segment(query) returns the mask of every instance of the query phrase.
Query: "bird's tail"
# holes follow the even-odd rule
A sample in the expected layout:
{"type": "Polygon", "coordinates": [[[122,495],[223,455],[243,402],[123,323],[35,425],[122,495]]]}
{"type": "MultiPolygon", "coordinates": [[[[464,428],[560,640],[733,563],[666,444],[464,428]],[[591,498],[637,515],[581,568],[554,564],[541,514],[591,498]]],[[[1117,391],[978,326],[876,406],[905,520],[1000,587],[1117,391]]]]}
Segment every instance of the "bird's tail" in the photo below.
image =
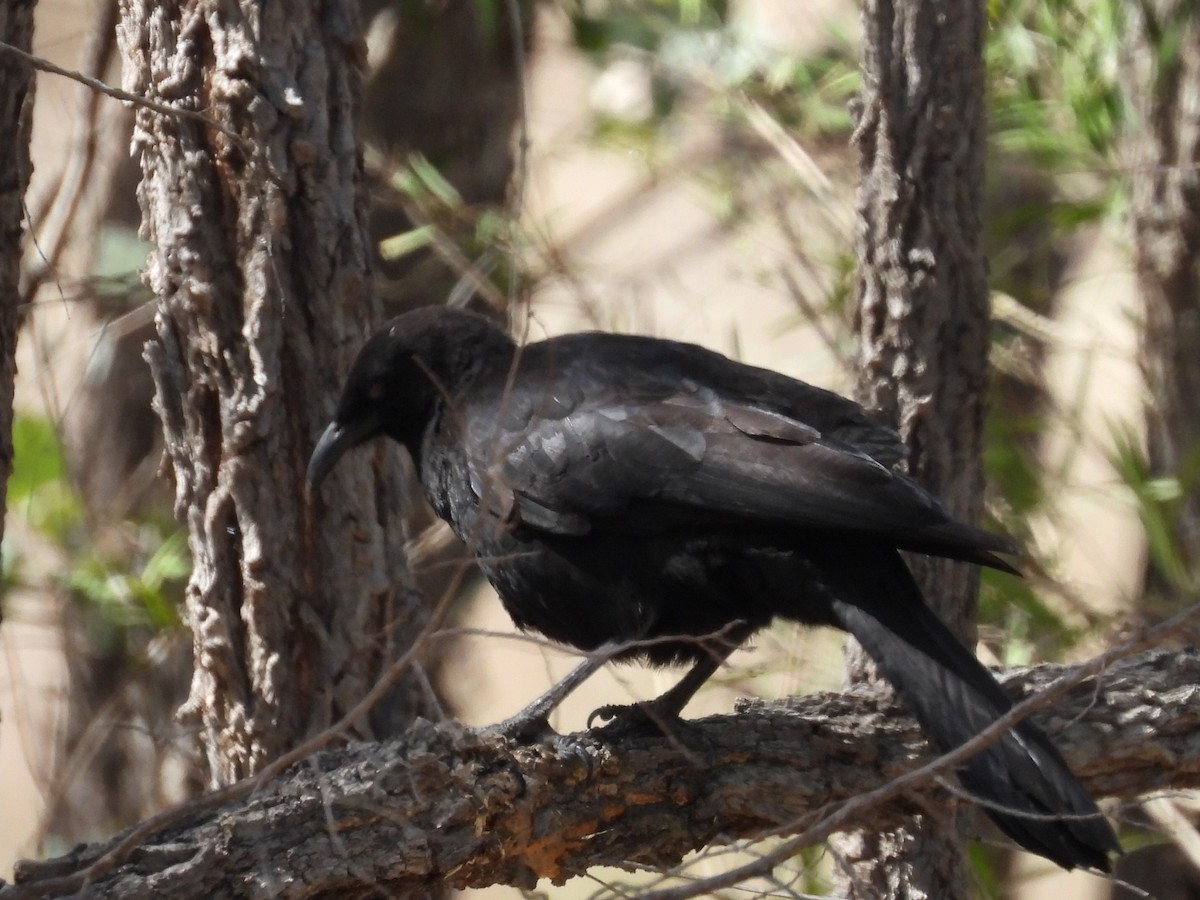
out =
{"type": "MultiPolygon", "coordinates": [[[[846,547],[830,547],[827,552],[844,559],[822,559],[822,578],[831,590],[833,613],[839,624],[859,641],[913,713],[934,745],[945,752],[962,745],[1010,709],[1013,703],[987,669],[965,648],[926,605],[907,566],[895,551],[879,553],[867,567],[846,547]]],[[[1018,844],[1069,869],[1082,866],[1108,871],[1110,852],[1121,852],[1113,831],[1046,735],[1026,720],[960,766],[958,773],[962,785],[982,803],[995,824],[1018,844]]]]}

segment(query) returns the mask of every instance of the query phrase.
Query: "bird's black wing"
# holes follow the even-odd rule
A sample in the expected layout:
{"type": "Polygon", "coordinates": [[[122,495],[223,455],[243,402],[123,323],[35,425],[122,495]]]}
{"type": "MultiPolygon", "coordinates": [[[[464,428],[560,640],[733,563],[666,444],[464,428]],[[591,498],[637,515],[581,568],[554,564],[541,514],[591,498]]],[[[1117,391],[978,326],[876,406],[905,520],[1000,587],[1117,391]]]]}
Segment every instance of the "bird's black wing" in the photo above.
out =
{"type": "Polygon", "coordinates": [[[700,385],[723,398],[774,412],[818,430],[825,437],[848,445],[890,467],[907,457],[907,448],[897,432],[868,413],[861,405],[836,393],[768,369],[741,363],[697,345],[638,336],[591,333],[565,335],[530,347],[534,368],[558,370],[552,378],[560,384],[567,378],[592,389],[617,382],[623,387],[626,397],[660,399],[682,389],[693,390],[700,385]]]}
{"type": "Polygon", "coordinates": [[[598,363],[582,358],[551,374],[535,368],[507,385],[508,397],[487,406],[504,414],[471,417],[470,451],[472,484],[485,506],[534,528],[557,534],[584,534],[594,529],[672,529],[686,523],[854,532],[890,537],[894,545],[1006,567],[985,551],[1011,551],[1005,540],[951,521],[935,499],[909,479],[895,473],[856,447],[827,435],[805,421],[670,371],[620,368],[607,359],[598,363]]]}

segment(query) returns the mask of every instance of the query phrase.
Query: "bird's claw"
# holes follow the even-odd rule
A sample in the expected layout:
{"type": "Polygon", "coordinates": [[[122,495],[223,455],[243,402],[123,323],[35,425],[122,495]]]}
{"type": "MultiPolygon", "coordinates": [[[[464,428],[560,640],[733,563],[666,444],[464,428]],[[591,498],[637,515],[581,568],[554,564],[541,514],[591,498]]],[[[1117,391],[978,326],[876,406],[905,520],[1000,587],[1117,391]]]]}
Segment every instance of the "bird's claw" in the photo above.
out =
{"type": "Polygon", "coordinates": [[[495,724],[478,728],[474,731],[481,736],[499,736],[523,745],[550,742],[562,736],[551,727],[547,716],[542,714],[534,715],[523,715],[519,713],[514,716],[495,724]]]}
{"type": "Polygon", "coordinates": [[[624,705],[620,704],[607,704],[594,709],[588,716],[586,726],[589,730],[595,727],[601,727],[612,723],[619,718],[629,718],[641,710],[639,704],[624,705]],[[603,722],[602,726],[598,726],[597,722],[603,722]]]}
{"type": "Polygon", "coordinates": [[[587,728],[600,727],[610,727],[620,724],[626,724],[633,727],[651,727],[665,732],[679,720],[678,716],[663,710],[653,701],[628,704],[606,704],[592,711],[587,720],[587,728]],[[596,726],[599,721],[603,721],[602,725],[596,726]]]}

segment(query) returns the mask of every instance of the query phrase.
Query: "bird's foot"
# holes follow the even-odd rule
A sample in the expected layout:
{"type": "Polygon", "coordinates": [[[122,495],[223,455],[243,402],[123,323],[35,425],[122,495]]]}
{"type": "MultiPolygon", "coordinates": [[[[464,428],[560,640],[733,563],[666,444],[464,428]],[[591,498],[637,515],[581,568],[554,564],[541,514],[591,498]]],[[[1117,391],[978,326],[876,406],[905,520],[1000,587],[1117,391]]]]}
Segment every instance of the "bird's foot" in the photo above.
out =
{"type": "Polygon", "coordinates": [[[520,744],[527,745],[550,742],[559,738],[560,734],[550,726],[548,716],[539,712],[530,713],[528,709],[498,723],[473,729],[479,736],[500,736],[520,744]]]}
{"type": "Polygon", "coordinates": [[[616,704],[604,705],[592,711],[587,720],[587,728],[592,729],[598,721],[604,723],[601,727],[631,727],[641,730],[652,729],[668,735],[677,728],[681,720],[677,711],[656,701],[644,701],[626,705],[616,704]]]}

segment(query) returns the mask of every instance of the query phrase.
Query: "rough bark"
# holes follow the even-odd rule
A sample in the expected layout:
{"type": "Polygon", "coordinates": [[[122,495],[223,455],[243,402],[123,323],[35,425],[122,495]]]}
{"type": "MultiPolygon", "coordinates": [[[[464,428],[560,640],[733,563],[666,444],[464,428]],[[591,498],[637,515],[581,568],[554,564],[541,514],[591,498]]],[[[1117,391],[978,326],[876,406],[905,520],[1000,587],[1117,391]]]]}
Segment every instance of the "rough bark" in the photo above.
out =
{"type": "MultiPolygon", "coordinates": [[[[185,518],[195,570],[187,587],[187,617],[194,636],[195,672],[186,711],[200,723],[214,781],[225,784],[247,775],[349,709],[418,630],[428,613],[413,592],[394,580],[403,563],[396,480],[380,449],[375,467],[348,467],[334,475],[337,509],[307,502],[302,479],[306,458],[332,407],[351,358],[379,317],[371,292],[357,137],[363,56],[356,5],[348,0],[223,3],[211,0],[183,4],[124,0],[120,35],[128,89],[182,107],[200,109],[238,137],[188,121],[139,110],[134,139],[142,164],[143,233],[153,244],[145,277],[157,299],[156,340],[146,346],[176,488],[176,511],[185,518]]],[[[428,708],[419,678],[411,679],[361,736],[386,735],[428,708]]]]}
{"type": "MultiPolygon", "coordinates": [[[[141,352],[156,330],[145,310],[149,292],[139,286],[121,295],[109,283],[97,290],[90,281],[102,235],[141,223],[135,192],[141,165],[128,154],[134,111],[80,84],[75,105],[67,113],[71,129],[62,171],[27,202],[39,253],[26,257],[21,298],[27,301],[48,278],[74,286],[72,314],[59,352],[82,354],[83,381],[73,387],[62,418],[62,439],[73,485],[89,512],[89,544],[107,546],[124,536],[128,517],[158,519],[169,513],[172,485],[159,464],[163,451],[161,425],[150,405],[155,385],[141,352]]],[[[113,628],[90,602],[66,604],[62,636],[68,667],[67,707],[54,734],[53,772],[39,842],[66,845],[133,823],[178,797],[195,793],[208,779],[193,725],[174,716],[187,697],[192,672],[191,643],[183,634],[162,634],[146,628],[113,628]]],[[[521,60],[510,27],[485,35],[477,5],[466,0],[428,8],[405,8],[396,0],[366,0],[359,4],[365,18],[390,15],[397,20],[381,64],[374,67],[365,95],[365,130],[399,160],[416,151],[442,163],[444,173],[470,203],[502,205],[514,163],[510,139],[520,106],[521,60]]],[[[118,0],[106,0],[95,7],[88,37],[75,68],[85,75],[111,81],[117,49],[118,0]]],[[[425,284],[390,285],[389,302],[405,307],[440,299],[455,276],[445,266],[425,261],[423,270],[440,272],[440,293],[425,284]]],[[[455,568],[437,565],[437,576],[419,579],[425,596],[440,596],[455,568]]],[[[410,225],[392,218],[371,242],[410,225]]],[[[529,4],[521,4],[528,25],[529,4]]]]}
{"type": "MultiPolygon", "coordinates": [[[[63,442],[74,485],[89,510],[93,542],[104,544],[110,528],[120,529],[127,517],[167,515],[172,487],[158,465],[163,452],[161,425],[150,406],[155,386],[141,349],[155,334],[154,322],[141,314],[148,293],[140,287],[124,295],[91,291],[88,280],[101,234],[121,226],[136,228],[141,218],[134,193],[140,165],[127,154],[134,112],[80,84],[67,160],[54,189],[31,201],[31,217],[39,230],[39,257],[25,269],[25,297],[49,276],[79,282],[82,297],[69,323],[78,339],[63,342],[64,349],[78,348],[87,361],[84,378],[74,390],[63,419],[63,442]]],[[[127,629],[114,641],[112,628],[96,627],[94,607],[71,604],[64,633],[70,681],[43,838],[71,843],[136,821],[163,805],[164,797],[190,793],[206,780],[190,724],[177,722],[174,714],[187,697],[192,668],[190,643],[178,635],[156,636],[145,629],[127,629]]],[[[417,151],[436,161],[468,203],[494,207],[504,204],[513,167],[512,134],[520,107],[521,61],[511,27],[485,34],[477,5],[467,0],[428,8],[404,7],[395,0],[368,0],[359,4],[364,19],[390,15],[397,21],[380,64],[374,67],[364,94],[364,131],[398,161],[417,151]]],[[[117,0],[100,3],[78,67],[85,75],[108,79],[116,49],[117,0]]],[[[421,251],[421,271],[440,273],[435,290],[427,280],[389,284],[388,306],[405,308],[443,298],[456,275],[421,251]]],[[[425,596],[440,596],[455,568],[439,565],[436,577],[420,578],[425,596]]],[[[370,244],[412,224],[382,214],[374,226],[370,244]]],[[[528,28],[530,5],[521,4],[528,28]]]]}
{"type": "MultiPolygon", "coordinates": [[[[907,470],[944,501],[956,518],[976,521],[982,504],[981,442],[986,378],[988,305],[981,227],[984,138],[983,4],[977,0],[869,0],[863,10],[864,48],[859,119],[854,137],[860,153],[861,181],[857,200],[858,308],[860,347],[859,400],[896,422],[912,451],[907,470]]],[[[848,896],[955,897],[965,892],[963,859],[954,829],[943,826],[884,835],[866,831],[837,840],[834,850],[841,868],[839,889],[848,896]]],[[[977,574],[972,567],[934,560],[910,561],[930,605],[968,642],[972,640],[977,574]]]]}
{"type": "MultiPolygon", "coordinates": [[[[738,715],[712,717],[687,724],[672,735],[599,731],[527,747],[464,731],[460,726],[419,723],[398,741],[351,746],[318,754],[239,802],[192,815],[138,842],[136,850],[86,887],[89,898],[276,896],[290,898],[422,895],[434,886],[477,887],[500,883],[531,887],[538,877],[558,882],[598,865],[667,870],[696,848],[741,838],[797,832],[840,803],[914,768],[926,753],[916,726],[881,691],[861,686],[850,693],[814,696],[777,704],[747,703],[738,715]]],[[[1119,665],[1060,699],[1039,721],[1055,738],[1087,787],[1096,795],[1123,796],[1200,784],[1200,650],[1150,652],[1119,665]]],[[[60,894],[79,885],[59,880],[81,872],[108,848],[93,844],[54,861],[18,864],[16,887],[0,891],[0,900],[60,894]]],[[[921,806],[954,802],[940,789],[930,787],[869,813],[872,829],[895,827],[921,806]]],[[[1060,667],[1042,666],[1016,673],[1008,687],[1021,696],[1041,690],[1063,672],[1060,667]]]]}
{"type": "MultiPolygon", "coordinates": [[[[860,344],[859,400],[897,422],[911,451],[907,470],[940,497],[957,519],[976,521],[982,508],[981,446],[988,345],[988,298],[981,226],[984,138],[982,32],[986,10],[975,0],[942,0],[934,3],[869,3],[864,16],[866,39],[860,118],[855,137],[860,153],[862,179],[858,195],[857,249],[859,254],[858,317],[860,344]]],[[[918,568],[930,603],[962,638],[973,635],[975,569],[932,559],[918,568]]]]}
{"type": "Polygon", "coordinates": [[[1134,113],[1131,180],[1135,263],[1144,316],[1141,346],[1141,362],[1148,391],[1146,413],[1149,474],[1155,478],[1178,478],[1183,491],[1170,524],[1170,537],[1183,568],[1172,571],[1151,559],[1147,579],[1148,592],[1171,596],[1200,577],[1200,177],[1200,26],[1194,4],[1183,0],[1140,0],[1126,4],[1130,53],[1130,88],[1134,113]]]}
{"type": "MultiPolygon", "coordinates": [[[[12,417],[18,331],[22,316],[19,287],[21,255],[23,246],[24,199],[32,169],[29,151],[35,78],[31,68],[5,54],[0,59],[0,155],[0,538],[3,537],[8,481],[13,466],[12,417]]],[[[3,0],[0,4],[0,40],[30,53],[33,33],[34,0],[3,0]]]]}

